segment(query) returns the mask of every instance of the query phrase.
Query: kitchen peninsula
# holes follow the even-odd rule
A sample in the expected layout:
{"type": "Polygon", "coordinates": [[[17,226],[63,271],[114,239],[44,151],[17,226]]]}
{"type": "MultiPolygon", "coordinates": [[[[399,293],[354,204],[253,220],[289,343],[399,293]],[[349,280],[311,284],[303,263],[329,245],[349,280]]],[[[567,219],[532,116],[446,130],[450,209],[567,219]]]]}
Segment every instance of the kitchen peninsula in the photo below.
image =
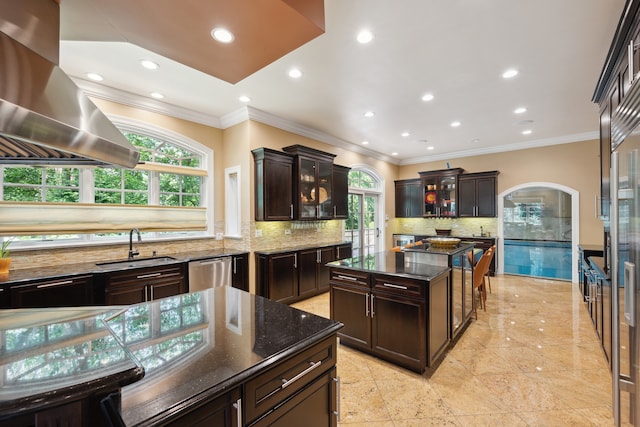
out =
{"type": "Polygon", "coordinates": [[[315,425],[332,426],[337,425],[336,334],[342,324],[230,287],[218,287],[195,293],[185,294],[121,308],[113,307],[5,310],[0,313],[0,325],[2,340],[0,363],[5,381],[0,391],[0,424],[14,426],[33,425],[35,418],[57,424],[102,426],[111,425],[194,425],[201,423],[218,426],[267,425],[277,422],[289,425],[299,425],[311,416],[315,425]]]}

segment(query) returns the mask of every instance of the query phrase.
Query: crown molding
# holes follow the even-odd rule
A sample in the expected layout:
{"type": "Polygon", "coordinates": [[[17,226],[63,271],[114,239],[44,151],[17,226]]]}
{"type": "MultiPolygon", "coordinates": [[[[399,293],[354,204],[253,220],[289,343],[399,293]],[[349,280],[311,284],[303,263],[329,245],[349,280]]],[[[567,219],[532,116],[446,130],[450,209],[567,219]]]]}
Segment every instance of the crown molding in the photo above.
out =
{"type": "Polygon", "coordinates": [[[480,149],[466,150],[445,154],[419,157],[400,161],[398,165],[407,165],[432,162],[435,161],[491,154],[535,148],[539,148],[545,146],[557,145],[582,141],[599,139],[599,134],[596,130],[591,132],[587,132],[556,137],[535,140],[485,148],[480,149]]]}
{"type": "Polygon", "coordinates": [[[216,117],[189,109],[164,102],[157,101],[125,91],[99,84],[83,79],[72,77],[72,79],[88,96],[125,105],[135,108],[151,112],[194,122],[218,128],[221,128],[220,119],[216,117]]]}

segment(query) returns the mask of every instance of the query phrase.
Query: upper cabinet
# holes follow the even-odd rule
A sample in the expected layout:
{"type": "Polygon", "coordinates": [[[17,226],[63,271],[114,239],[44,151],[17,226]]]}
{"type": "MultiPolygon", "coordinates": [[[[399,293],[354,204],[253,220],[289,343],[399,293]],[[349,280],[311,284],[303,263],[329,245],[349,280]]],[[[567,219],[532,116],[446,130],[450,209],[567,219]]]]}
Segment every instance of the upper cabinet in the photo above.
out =
{"type": "Polygon", "coordinates": [[[290,220],[326,220],[348,218],[348,175],[350,168],[333,164],[335,155],[298,145],[283,148],[284,152],[263,148],[252,150],[255,167],[255,221],[290,220]]]}
{"type": "Polygon", "coordinates": [[[333,190],[332,194],[333,198],[333,219],[346,219],[348,216],[348,177],[350,168],[333,164],[333,190]]]}
{"type": "Polygon", "coordinates": [[[335,155],[298,145],[282,148],[286,152],[295,155],[294,166],[294,178],[293,182],[294,192],[294,218],[302,220],[333,219],[332,191],[333,159],[335,155]]]}
{"type": "Polygon", "coordinates": [[[496,207],[496,179],[499,171],[492,171],[490,172],[485,172],[460,175],[458,179],[458,217],[495,217],[497,212],[496,207]]]}
{"type": "Polygon", "coordinates": [[[266,148],[259,148],[251,151],[254,157],[255,173],[255,221],[294,220],[293,185],[292,180],[294,165],[294,155],[266,148]]]}
{"type": "Polygon", "coordinates": [[[460,168],[451,168],[449,169],[438,170],[419,173],[421,178],[424,198],[423,207],[424,205],[423,215],[426,217],[457,217],[457,197],[458,177],[464,170],[460,168]]]}
{"type": "Polygon", "coordinates": [[[401,180],[395,181],[395,217],[400,218],[415,218],[423,216],[422,205],[424,198],[422,183],[421,179],[410,179],[408,180],[401,180]]]}

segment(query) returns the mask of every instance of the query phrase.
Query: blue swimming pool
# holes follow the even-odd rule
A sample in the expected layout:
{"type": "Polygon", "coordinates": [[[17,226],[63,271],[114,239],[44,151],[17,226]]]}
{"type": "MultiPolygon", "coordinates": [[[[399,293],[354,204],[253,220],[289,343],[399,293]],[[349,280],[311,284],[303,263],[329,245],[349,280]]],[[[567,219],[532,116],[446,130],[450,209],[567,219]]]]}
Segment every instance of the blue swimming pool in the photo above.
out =
{"type": "Polygon", "coordinates": [[[556,279],[565,280],[571,280],[572,276],[572,263],[571,242],[561,241],[546,241],[505,239],[504,244],[504,272],[507,274],[514,274],[556,279]]]}

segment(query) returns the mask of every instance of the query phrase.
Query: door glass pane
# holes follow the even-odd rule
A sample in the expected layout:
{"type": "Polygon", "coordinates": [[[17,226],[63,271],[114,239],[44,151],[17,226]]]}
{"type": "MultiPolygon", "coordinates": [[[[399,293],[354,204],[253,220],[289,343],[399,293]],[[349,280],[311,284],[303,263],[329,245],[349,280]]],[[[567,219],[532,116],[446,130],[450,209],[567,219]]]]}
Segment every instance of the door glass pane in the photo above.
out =
{"type": "Polygon", "coordinates": [[[300,206],[300,216],[303,218],[316,218],[316,180],[315,161],[302,158],[300,161],[300,192],[299,196],[301,201],[300,206]]]}
{"type": "Polygon", "coordinates": [[[349,193],[348,198],[348,217],[345,223],[345,241],[352,241],[352,254],[354,258],[361,254],[361,249],[362,245],[361,240],[360,226],[361,222],[360,215],[361,217],[361,195],[349,193]]]}
{"type": "Polygon", "coordinates": [[[365,228],[364,233],[365,237],[363,254],[366,255],[377,252],[378,230],[376,218],[377,217],[376,212],[378,196],[366,195],[365,194],[364,199],[363,224],[365,228]]]}
{"type": "Polygon", "coordinates": [[[325,218],[331,218],[333,215],[332,188],[332,182],[331,182],[333,167],[331,163],[319,162],[318,165],[318,192],[317,201],[319,205],[320,217],[325,218]]]}

